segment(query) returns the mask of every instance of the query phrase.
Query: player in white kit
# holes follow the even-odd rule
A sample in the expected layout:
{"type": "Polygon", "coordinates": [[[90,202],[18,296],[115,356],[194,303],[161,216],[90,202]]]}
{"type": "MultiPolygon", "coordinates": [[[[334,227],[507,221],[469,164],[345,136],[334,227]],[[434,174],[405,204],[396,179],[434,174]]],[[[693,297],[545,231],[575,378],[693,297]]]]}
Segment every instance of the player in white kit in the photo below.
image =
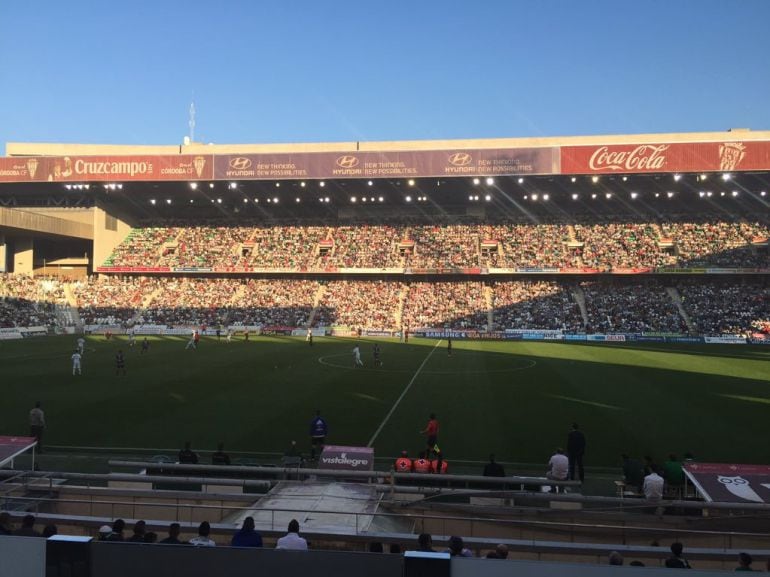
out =
{"type": "Polygon", "coordinates": [[[361,361],[360,350],[358,345],[356,345],[353,349],[354,366],[363,366],[363,362],[361,361]]]}
{"type": "Polygon", "coordinates": [[[85,340],[82,336],[77,339],[77,349],[81,356],[84,354],[84,350],[85,340]]]}
{"type": "Polygon", "coordinates": [[[71,355],[72,363],[72,371],[73,377],[77,372],[78,376],[82,374],[81,369],[81,354],[77,350],[71,355]]]}

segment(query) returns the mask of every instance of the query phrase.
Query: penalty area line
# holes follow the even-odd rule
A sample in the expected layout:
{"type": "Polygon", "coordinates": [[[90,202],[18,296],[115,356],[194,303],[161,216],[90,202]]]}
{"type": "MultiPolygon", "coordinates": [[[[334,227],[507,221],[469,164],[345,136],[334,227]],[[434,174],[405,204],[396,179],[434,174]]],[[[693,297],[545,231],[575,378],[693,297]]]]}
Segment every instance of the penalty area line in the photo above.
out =
{"type": "Polygon", "coordinates": [[[393,405],[371,438],[366,446],[370,448],[392,415],[415,381],[435,350],[443,340],[439,340],[425,358],[407,385],[393,405]]]}

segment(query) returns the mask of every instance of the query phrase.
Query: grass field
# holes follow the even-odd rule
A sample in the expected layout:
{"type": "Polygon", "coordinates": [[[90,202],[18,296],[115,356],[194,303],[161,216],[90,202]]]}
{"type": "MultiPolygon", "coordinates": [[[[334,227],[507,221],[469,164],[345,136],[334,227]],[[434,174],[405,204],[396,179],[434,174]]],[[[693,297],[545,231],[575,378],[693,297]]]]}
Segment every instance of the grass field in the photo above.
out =
{"type": "Polygon", "coordinates": [[[502,461],[543,464],[556,447],[564,444],[570,424],[578,420],[588,439],[587,466],[617,466],[619,453],[651,454],[661,463],[668,452],[692,452],[701,460],[770,464],[770,347],[730,346],[596,345],[537,342],[455,341],[451,359],[447,354],[445,341],[413,339],[407,344],[381,339],[383,368],[372,367],[373,339],[360,340],[365,368],[352,368],[353,339],[317,338],[312,348],[300,337],[257,337],[228,344],[204,337],[199,350],[185,350],[186,338],[152,337],[149,354],[140,355],[139,346],[129,349],[124,336],[108,341],[101,337],[88,337],[81,376],[72,376],[70,358],[76,337],[71,336],[0,342],[0,434],[28,434],[27,415],[36,400],[42,400],[47,420],[46,445],[76,447],[144,447],[175,451],[188,438],[197,450],[212,450],[220,439],[231,452],[282,452],[294,438],[305,452],[308,447],[308,423],[318,407],[330,424],[329,444],[374,445],[377,456],[393,456],[405,448],[412,454],[423,448],[422,430],[431,411],[437,413],[441,425],[440,444],[448,460],[485,461],[491,451],[502,461]],[[126,355],[128,376],[115,376],[114,354],[121,347],[126,355]]]}

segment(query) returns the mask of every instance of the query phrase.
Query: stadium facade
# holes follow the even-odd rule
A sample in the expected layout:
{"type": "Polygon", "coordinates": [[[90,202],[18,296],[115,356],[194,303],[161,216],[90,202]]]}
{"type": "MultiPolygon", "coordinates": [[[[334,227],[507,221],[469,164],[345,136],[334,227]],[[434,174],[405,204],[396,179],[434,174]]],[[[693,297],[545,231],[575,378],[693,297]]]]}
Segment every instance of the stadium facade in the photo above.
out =
{"type": "MultiPolygon", "coordinates": [[[[512,212],[536,221],[555,207],[569,214],[586,202],[597,201],[587,210],[609,214],[639,210],[627,202],[631,198],[657,214],[687,209],[700,199],[700,208],[731,211],[732,203],[751,213],[768,213],[766,195],[770,178],[770,132],[739,129],[723,132],[541,138],[252,145],[209,145],[153,146],[7,143],[7,155],[0,162],[0,270],[28,273],[132,272],[103,265],[132,228],[147,220],[218,218],[234,222],[245,219],[302,218],[346,219],[441,214],[479,216],[512,212]]],[[[237,271],[203,267],[199,270],[145,270],[135,272],[259,272],[250,268],[237,271]]],[[[481,273],[483,267],[469,266],[455,272],[481,273]]],[[[766,250],[767,238],[757,238],[754,244],[766,250]]],[[[412,273],[453,272],[446,270],[408,271],[412,273]]],[[[356,272],[324,269],[316,272],[356,272]]],[[[567,270],[549,272],[600,272],[567,270]]]]}

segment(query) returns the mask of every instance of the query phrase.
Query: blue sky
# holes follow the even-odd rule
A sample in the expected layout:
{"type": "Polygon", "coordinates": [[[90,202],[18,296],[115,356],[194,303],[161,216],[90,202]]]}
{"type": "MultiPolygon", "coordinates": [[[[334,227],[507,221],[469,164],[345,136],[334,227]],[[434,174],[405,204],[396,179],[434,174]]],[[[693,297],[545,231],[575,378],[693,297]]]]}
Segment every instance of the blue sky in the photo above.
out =
{"type": "Polygon", "coordinates": [[[594,0],[468,1],[392,0],[387,2],[265,1],[130,0],[125,2],[44,0],[33,3],[0,1],[0,146],[9,141],[39,141],[134,144],[179,144],[188,132],[188,109],[194,94],[197,141],[221,143],[294,142],[510,137],[723,130],[734,127],[770,130],[770,0],[647,0],[643,2],[594,0]]]}

